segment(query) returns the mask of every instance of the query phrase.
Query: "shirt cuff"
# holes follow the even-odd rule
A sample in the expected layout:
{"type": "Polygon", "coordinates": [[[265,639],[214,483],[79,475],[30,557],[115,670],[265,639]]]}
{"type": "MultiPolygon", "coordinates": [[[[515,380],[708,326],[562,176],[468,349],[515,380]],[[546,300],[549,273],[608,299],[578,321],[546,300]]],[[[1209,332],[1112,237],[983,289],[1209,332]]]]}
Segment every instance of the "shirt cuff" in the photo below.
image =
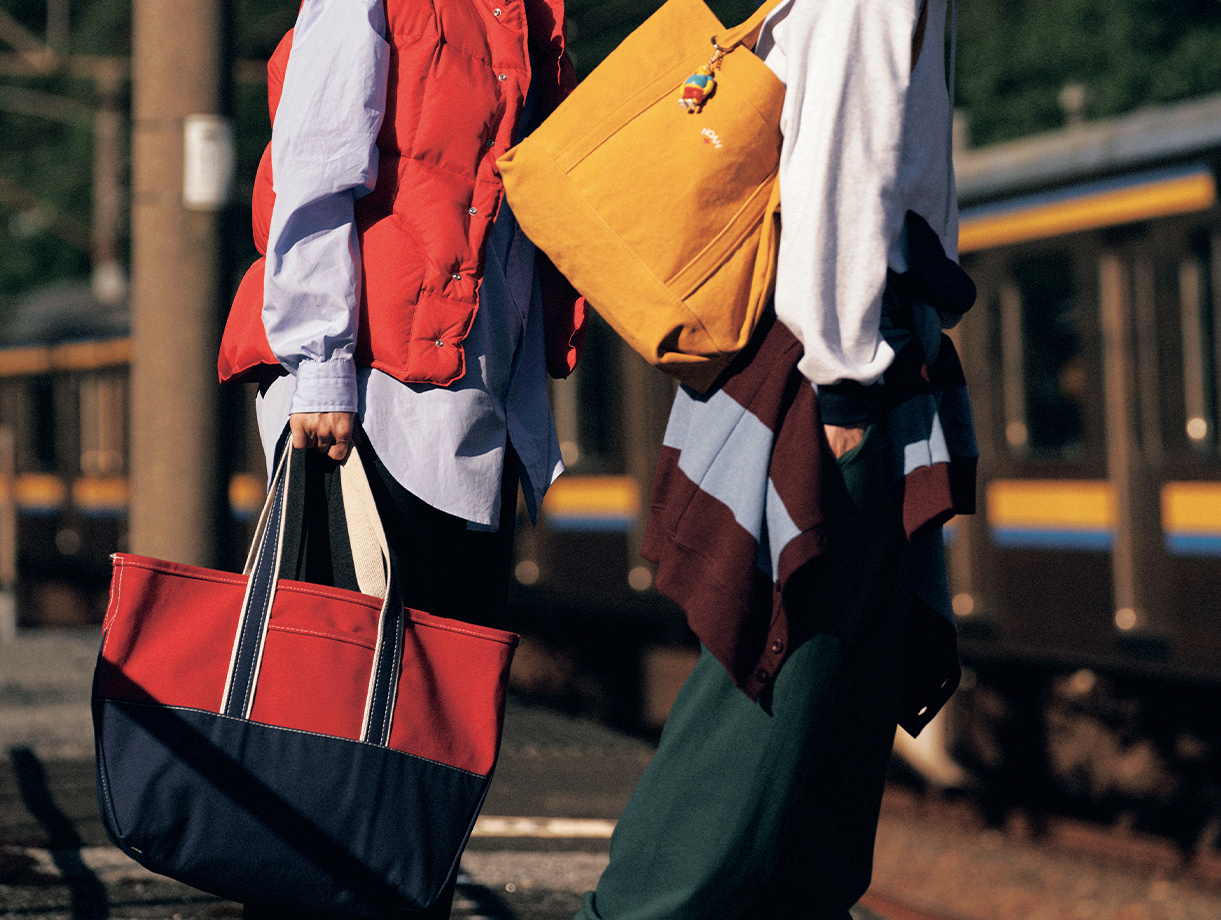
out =
{"type": "Polygon", "coordinates": [[[296,387],[290,410],[291,413],[342,412],[358,412],[355,362],[345,356],[336,356],[325,362],[306,359],[301,361],[296,371],[296,387]]]}
{"type": "Polygon", "coordinates": [[[819,410],[822,423],[842,427],[863,427],[874,421],[881,414],[879,403],[881,393],[879,385],[866,386],[850,380],[831,385],[818,385],[817,390],[819,410]]]}

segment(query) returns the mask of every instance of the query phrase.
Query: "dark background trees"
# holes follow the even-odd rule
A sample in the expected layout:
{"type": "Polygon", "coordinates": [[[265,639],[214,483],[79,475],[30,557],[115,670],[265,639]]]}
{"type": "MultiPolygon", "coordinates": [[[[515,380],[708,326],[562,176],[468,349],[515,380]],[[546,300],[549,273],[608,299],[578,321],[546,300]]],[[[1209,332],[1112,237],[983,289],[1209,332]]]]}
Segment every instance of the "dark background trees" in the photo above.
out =
{"type": "MultiPolygon", "coordinates": [[[[960,10],[957,103],[968,117],[972,144],[983,145],[1057,127],[1068,117],[1064,103],[1084,119],[1106,118],[1143,106],[1221,91],[1221,0],[962,0],[960,10]]],[[[0,189],[0,317],[7,298],[57,279],[87,279],[91,267],[87,239],[92,218],[92,113],[99,104],[96,82],[70,67],[45,75],[30,75],[16,60],[11,28],[0,32],[0,189]]],[[[271,131],[259,69],[295,16],[299,0],[232,0],[231,54],[237,63],[232,103],[238,147],[238,190],[232,222],[236,262],[253,258],[245,209],[257,159],[271,131]]],[[[127,57],[131,49],[131,0],[0,0],[0,17],[71,56],[127,57]]],[[[658,4],[657,0],[569,0],[572,46],[579,72],[584,75],[658,4]]],[[[713,0],[712,5],[725,21],[743,19],[754,6],[753,0],[713,0]]],[[[130,94],[124,82],[120,107],[126,112],[130,94]]]]}
{"type": "Polygon", "coordinates": [[[1057,127],[1065,121],[1060,97],[1065,86],[1076,85],[1084,88],[1084,118],[1107,118],[1139,107],[1221,91],[1221,2],[1210,0],[961,0],[957,105],[968,114],[973,143],[983,145],[1057,127]]]}

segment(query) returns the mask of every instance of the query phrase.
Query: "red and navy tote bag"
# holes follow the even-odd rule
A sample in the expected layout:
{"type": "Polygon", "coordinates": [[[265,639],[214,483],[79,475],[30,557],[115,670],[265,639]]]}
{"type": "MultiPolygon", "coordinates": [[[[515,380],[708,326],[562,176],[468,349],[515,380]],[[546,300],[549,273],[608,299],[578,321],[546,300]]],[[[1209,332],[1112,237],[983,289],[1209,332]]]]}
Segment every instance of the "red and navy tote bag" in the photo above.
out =
{"type": "Polygon", "coordinates": [[[93,694],[99,799],[103,821],[115,845],[153,871],[235,901],[348,916],[426,909],[454,875],[489,784],[500,742],[507,677],[517,635],[404,609],[385,539],[360,460],[351,454],[340,476],[361,593],[278,578],[283,536],[293,488],[303,488],[299,453],[295,463],[280,462],[243,576],[127,554],[117,554],[93,694]]]}

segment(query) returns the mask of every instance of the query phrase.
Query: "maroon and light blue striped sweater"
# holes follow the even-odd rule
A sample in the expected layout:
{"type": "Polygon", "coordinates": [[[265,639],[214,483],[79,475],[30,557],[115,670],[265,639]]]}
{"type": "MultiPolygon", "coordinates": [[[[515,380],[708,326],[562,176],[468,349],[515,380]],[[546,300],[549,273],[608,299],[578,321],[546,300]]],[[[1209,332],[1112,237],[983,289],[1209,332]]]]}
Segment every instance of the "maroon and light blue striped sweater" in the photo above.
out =
{"type": "MultiPolygon", "coordinates": [[[[822,471],[833,461],[824,437],[817,390],[796,370],[803,348],[786,326],[769,314],[719,386],[704,396],[683,386],[672,409],[654,487],[643,555],[658,565],[657,588],[683,608],[697,637],[723,664],[740,690],[757,700],[790,652],[789,619],[783,592],[792,575],[823,552],[828,537],[824,526],[822,471]]],[[[947,585],[941,525],[956,513],[973,513],[977,451],[963,373],[952,342],[937,329],[936,359],[926,364],[919,336],[911,335],[875,394],[874,417],[885,415],[894,485],[903,489],[903,522],[916,560],[909,585],[911,650],[900,724],[913,735],[928,723],[956,688],[960,669],[947,585]]]]}

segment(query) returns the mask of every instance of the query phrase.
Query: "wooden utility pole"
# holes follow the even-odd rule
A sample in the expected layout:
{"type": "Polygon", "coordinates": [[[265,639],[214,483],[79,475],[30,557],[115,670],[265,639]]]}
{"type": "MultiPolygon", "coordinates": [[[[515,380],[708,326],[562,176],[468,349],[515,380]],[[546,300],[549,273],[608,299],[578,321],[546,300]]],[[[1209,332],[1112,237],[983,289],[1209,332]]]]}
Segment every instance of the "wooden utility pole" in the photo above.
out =
{"type": "Polygon", "coordinates": [[[225,0],[135,0],[133,5],[132,278],[131,470],[130,545],[134,552],[193,564],[218,565],[221,521],[227,507],[220,458],[216,364],[222,297],[220,227],[232,174],[232,137],[221,115],[226,71],[222,45],[225,0]]]}

